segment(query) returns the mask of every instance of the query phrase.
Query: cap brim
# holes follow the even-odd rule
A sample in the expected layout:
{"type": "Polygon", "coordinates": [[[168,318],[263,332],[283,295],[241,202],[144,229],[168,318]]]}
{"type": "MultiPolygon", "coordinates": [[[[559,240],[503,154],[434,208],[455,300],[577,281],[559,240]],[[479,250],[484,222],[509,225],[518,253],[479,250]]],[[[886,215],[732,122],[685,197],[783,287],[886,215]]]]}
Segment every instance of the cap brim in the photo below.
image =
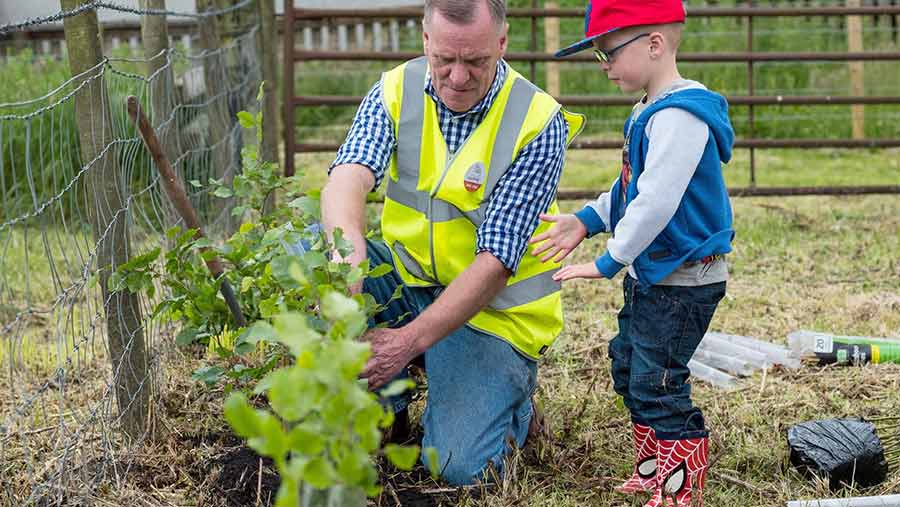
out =
{"type": "Polygon", "coordinates": [[[554,55],[554,57],[559,58],[565,57],[592,47],[594,40],[617,30],[619,30],[619,27],[615,27],[604,32],[584,39],[576,43],[559,50],[554,55]]]}
{"type": "Polygon", "coordinates": [[[554,54],[554,58],[560,58],[568,56],[592,47],[593,43],[593,40],[601,35],[597,35],[582,40],[559,50],[554,54]]]}

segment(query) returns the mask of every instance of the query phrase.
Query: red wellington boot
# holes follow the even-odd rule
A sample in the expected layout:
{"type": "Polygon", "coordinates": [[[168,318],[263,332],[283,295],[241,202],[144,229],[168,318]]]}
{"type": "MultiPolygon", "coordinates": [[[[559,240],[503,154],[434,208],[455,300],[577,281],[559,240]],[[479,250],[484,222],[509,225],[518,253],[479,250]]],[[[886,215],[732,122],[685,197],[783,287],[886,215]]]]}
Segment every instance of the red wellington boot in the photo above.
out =
{"type": "Polygon", "coordinates": [[[635,463],[632,476],[624,483],[616,488],[618,493],[630,494],[643,491],[653,491],[656,486],[656,476],[657,442],[655,432],[651,427],[633,423],[633,441],[635,457],[635,463]]]}
{"type": "Polygon", "coordinates": [[[651,500],[643,507],[686,507],[694,505],[703,507],[702,495],[708,463],[708,437],[700,438],[676,440],[658,440],[657,463],[657,485],[651,500]]]}

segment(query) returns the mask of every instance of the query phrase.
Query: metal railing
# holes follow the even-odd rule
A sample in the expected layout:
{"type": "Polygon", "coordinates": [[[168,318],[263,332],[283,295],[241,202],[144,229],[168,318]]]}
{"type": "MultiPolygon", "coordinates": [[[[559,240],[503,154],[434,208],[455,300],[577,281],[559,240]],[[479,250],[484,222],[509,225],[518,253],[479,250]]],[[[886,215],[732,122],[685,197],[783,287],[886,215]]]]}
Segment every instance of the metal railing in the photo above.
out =
{"type": "MultiPolygon", "coordinates": [[[[697,18],[733,17],[746,18],[746,51],[679,53],[679,61],[706,63],[747,63],[747,95],[727,97],[730,104],[748,107],[748,136],[736,140],[735,147],[749,149],[750,188],[730,188],[731,195],[786,195],[882,193],[900,193],[900,185],[877,185],[846,187],[756,187],[756,150],[762,148],[885,148],[900,147],[900,138],[829,139],[823,138],[798,138],[768,139],[755,137],[754,106],[825,105],[900,105],[900,95],[862,96],[758,95],[754,94],[754,62],[804,62],[819,61],[836,62],[879,61],[900,62],[900,51],[794,52],[754,52],[753,19],[762,17],[900,16],[900,5],[854,7],[707,7],[690,9],[690,17],[697,18]]],[[[372,10],[295,9],[289,0],[286,4],[283,20],[284,52],[284,109],[285,175],[294,175],[294,155],[298,153],[335,151],[340,145],[336,143],[304,143],[296,138],[295,116],[298,108],[308,106],[347,106],[360,104],[362,96],[295,96],[294,89],[295,63],[313,61],[403,61],[420,56],[422,52],[325,51],[295,49],[295,31],[297,21],[386,18],[416,18],[422,15],[422,8],[403,8],[372,10]]],[[[578,55],[561,60],[555,59],[552,54],[536,51],[537,19],[545,17],[583,18],[583,9],[559,8],[509,9],[509,18],[531,18],[531,52],[508,52],[504,58],[509,61],[525,61],[531,64],[531,80],[536,78],[535,62],[594,62],[593,55],[578,55]]],[[[565,106],[616,106],[631,105],[632,99],[628,97],[585,96],[562,96],[556,99],[565,106]]],[[[600,141],[577,141],[571,146],[575,149],[621,149],[620,140],[600,141]]]]}

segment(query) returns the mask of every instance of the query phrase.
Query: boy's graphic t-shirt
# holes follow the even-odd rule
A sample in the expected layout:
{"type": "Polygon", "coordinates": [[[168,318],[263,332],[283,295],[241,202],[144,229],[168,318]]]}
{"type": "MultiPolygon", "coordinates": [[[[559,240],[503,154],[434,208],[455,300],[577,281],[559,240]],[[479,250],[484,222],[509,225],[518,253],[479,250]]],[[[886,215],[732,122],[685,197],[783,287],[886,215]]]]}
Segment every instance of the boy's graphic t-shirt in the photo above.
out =
{"type": "Polygon", "coordinates": [[[624,203],[626,198],[627,188],[631,180],[631,176],[632,174],[629,156],[629,142],[626,140],[622,156],[622,167],[620,175],[621,184],[622,202],[624,203]]]}

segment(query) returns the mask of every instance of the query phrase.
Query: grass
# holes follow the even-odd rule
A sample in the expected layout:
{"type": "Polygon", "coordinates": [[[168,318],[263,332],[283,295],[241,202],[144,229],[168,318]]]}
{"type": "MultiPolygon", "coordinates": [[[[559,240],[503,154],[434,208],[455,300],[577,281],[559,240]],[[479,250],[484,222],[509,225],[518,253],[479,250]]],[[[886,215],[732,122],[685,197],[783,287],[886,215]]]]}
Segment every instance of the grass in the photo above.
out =
{"type": "MultiPolygon", "coordinates": [[[[841,334],[900,337],[900,268],[895,257],[900,244],[900,220],[897,216],[898,199],[892,195],[848,198],[734,199],[737,233],[734,253],[730,256],[731,278],[727,295],[713,320],[712,329],[785,343],[786,333],[798,329],[812,329],[841,334]]],[[[723,392],[702,383],[694,383],[694,400],[703,410],[716,438],[711,452],[717,461],[708,485],[707,505],[777,506],[790,499],[831,497],[821,484],[800,476],[787,462],[786,430],[789,425],[811,419],[848,416],[883,417],[900,412],[900,365],[885,365],[854,368],[805,366],[799,370],[776,370],[744,379],[736,392],[723,392]]],[[[619,278],[614,281],[581,281],[564,285],[564,299],[568,309],[567,328],[540,372],[541,397],[555,432],[545,458],[503,491],[491,497],[488,505],[512,505],[517,498],[530,505],[632,505],[611,492],[612,483],[627,476],[630,464],[626,414],[610,388],[605,344],[616,334],[616,313],[622,302],[619,278]]],[[[580,247],[571,262],[583,262],[602,252],[603,238],[580,247]]],[[[895,468],[886,483],[860,495],[900,491],[900,472],[895,468]]],[[[573,209],[573,203],[564,203],[564,209],[573,209]]]]}
{"type": "MultiPolygon", "coordinates": [[[[845,334],[900,337],[900,266],[895,255],[900,247],[900,219],[897,196],[860,196],[854,197],[734,198],[737,233],[728,292],[713,321],[712,329],[785,343],[785,334],[797,328],[845,334]]],[[[437,485],[387,472],[382,479],[429,491],[442,505],[533,506],[567,507],[640,505],[612,492],[612,486],[631,470],[628,417],[611,389],[605,345],[616,334],[616,314],[622,301],[620,276],[612,281],[580,281],[564,284],[563,294],[567,312],[567,328],[541,365],[537,398],[548,419],[551,435],[512,458],[510,477],[477,501],[464,495],[460,501],[437,485]]],[[[713,434],[712,454],[715,463],[707,485],[707,506],[783,506],[786,500],[832,496],[822,483],[802,476],[788,463],[785,431],[790,425],[812,419],[849,416],[882,417],[900,413],[900,365],[853,367],[822,367],[806,365],[798,370],[775,369],[741,380],[738,389],[727,393],[700,382],[694,384],[694,401],[703,409],[713,434]]],[[[200,364],[196,354],[161,347],[161,387],[156,405],[160,441],[116,456],[130,467],[120,487],[109,489],[90,484],[70,496],[104,504],[134,499],[144,505],[179,504],[202,498],[207,505],[230,505],[227,500],[238,494],[254,503],[259,465],[256,458],[234,463],[243,452],[221,419],[222,390],[205,388],[189,380],[189,373],[200,364]],[[241,488],[224,482],[230,476],[241,477],[241,488]]],[[[64,396],[71,424],[82,423],[104,389],[103,355],[86,358],[64,396]]],[[[35,475],[59,439],[72,438],[57,430],[25,435],[5,443],[4,454],[38,464],[31,471],[16,468],[21,475],[3,477],[20,486],[47,479],[35,475]]],[[[56,427],[54,403],[42,403],[25,417],[35,423],[28,428],[56,427]]],[[[839,494],[873,495],[900,491],[900,472],[895,466],[886,483],[866,491],[846,491],[839,494]]],[[[590,239],[575,252],[570,262],[585,262],[602,252],[604,238],[590,239]]],[[[0,380],[4,392],[33,393],[38,384],[20,383],[14,390],[6,374],[0,380]]],[[[263,465],[263,503],[274,486],[270,469],[263,465]]],[[[6,398],[2,405],[4,414],[23,398],[6,398]]],[[[89,470],[90,463],[74,459],[73,470],[89,470]]],[[[579,203],[563,202],[564,211],[573,211],[579,203]]],[[[381,505],[395,505],[387,492],[381,505]]],[[[78,442],[89,456],[90,443],[78,442]]],[[[166,343],[164,336],[156,336],[157,343],[166,343]]],[[[0,474],[14,472],[6,466],[0,474]]],[[[90,425],[85,434],[97,431],[90,425]]]]}
{"type": "MultiPolygon", "coordinates": [[[[756,149],[755,153],[756,161],[756,182],[758,186],[769,187],[789,186],[896,185],[900,177],[900,149],[866,149],[862,150],[836,149],[756,149]]],[[[590,189],[599,192],[607,190],[620,171],[621,152],[617,150],[570,150],[567,154],[566,163],[560,183],[560,189],[590,189]]],[[[310,189],[321,188],[327,177],[327,170],[334,158],[334,153],[307,153],[295,155],[296,167],[304,172],[306,187],[310,189]]],[[[736,149],[732,162],[725,166],[726,183],[731,187],[744,187],[750,185],[749,162],[749,149],[736,149]]]]}

